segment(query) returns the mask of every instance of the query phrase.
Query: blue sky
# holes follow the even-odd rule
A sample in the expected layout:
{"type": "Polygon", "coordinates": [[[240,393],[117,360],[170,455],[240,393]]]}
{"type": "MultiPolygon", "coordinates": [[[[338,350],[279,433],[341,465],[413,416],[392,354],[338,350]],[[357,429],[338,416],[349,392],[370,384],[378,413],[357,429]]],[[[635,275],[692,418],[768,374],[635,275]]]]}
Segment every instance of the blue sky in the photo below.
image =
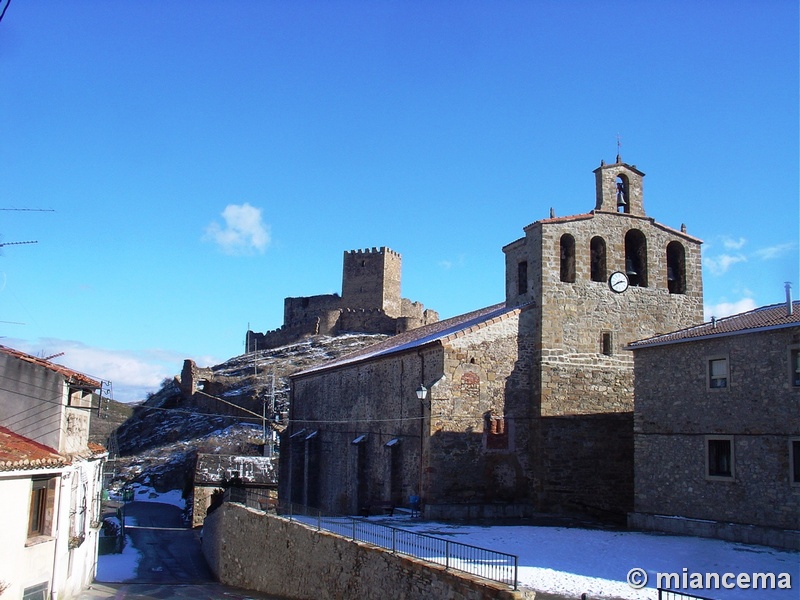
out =
{"type": "Polygon", "coordinates": [[[795,0],[618,2],[548,1],[511,2],[109,1],[12,0],[0,24],[0,208],[44,208],[50,212],[0,211],[0,243],[35,240],[36,244],[3,246],[0,263],[0,342],[43,357],[64,352],[56,361],[111,382],[119,400],[139,399],[180,370],[184,357],[208,366],[244,352],[245,330],[266,331],[282,325],[284,297],[340,292],[343,251],[385,245],[403,255],[403,295],[449,317],[500,301],[504,298],[504,245],[522,236],[525,225],[548,216],[551,206],[560,217],[594,209],[594,168],[615,159],[619,134],[623,160],[645,172],[645,209],[649,217],[703,239],[705,314],[718,316],[783,301],[786,280],[800,290],[798,259],[798,6],[795,0]]]}

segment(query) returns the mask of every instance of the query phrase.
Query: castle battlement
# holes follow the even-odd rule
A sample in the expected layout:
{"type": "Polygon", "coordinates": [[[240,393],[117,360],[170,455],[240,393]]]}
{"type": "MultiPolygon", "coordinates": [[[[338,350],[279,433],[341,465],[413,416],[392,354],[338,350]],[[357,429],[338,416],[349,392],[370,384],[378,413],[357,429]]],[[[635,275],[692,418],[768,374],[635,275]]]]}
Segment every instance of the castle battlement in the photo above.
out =
{"type": "Polygon", "coordinates": [[[284,322],[281,327],[265,333],[247,332],[246,347],[248,352],[280,346],[311,335],[335,335],[346,332],[394,334],[438,321],[438,312],[425,309],[422,303],[409,300],[401,297],[401,276],[402,258],[399,253],[386,247],[345,251],[343,255],[342,295],[332,294],[303,297],[287,297],[284,301],[284,322]]]}
{"type": "Polygon", "coordinates": [[[345,251],[345,255],[358,256],[366,254],[389,254],[398,258],[401,257],[399,253],[387,247],[372,247],[371,249],[369,248],[345,251]]]}

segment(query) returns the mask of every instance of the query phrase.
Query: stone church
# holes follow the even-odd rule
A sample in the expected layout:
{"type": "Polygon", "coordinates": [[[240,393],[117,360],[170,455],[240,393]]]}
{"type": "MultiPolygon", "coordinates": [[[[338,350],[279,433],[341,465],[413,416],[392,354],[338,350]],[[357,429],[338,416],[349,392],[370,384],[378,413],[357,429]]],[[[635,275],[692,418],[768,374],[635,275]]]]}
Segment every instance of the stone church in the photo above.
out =
{"type": "Polygon", "coordinates": [[[703,321],[700,239],[657,222],[644,213],[643,172],[617,158],[614,164],[602,164],[595,170],[596,196],[593,211],[573,216],[544,218],[523,228],[524,236],[505,246],[505,302],[410,330],[356,353],[293,376],[290,420],[282,441],[279,499],[342,513],[368,512],[391,506],[406,506],[418,498],[425,518],[513,517],[545,512],[585,514],[622,521],[633,506],[633,356],[625,347],[633,341],[703,321]]]}

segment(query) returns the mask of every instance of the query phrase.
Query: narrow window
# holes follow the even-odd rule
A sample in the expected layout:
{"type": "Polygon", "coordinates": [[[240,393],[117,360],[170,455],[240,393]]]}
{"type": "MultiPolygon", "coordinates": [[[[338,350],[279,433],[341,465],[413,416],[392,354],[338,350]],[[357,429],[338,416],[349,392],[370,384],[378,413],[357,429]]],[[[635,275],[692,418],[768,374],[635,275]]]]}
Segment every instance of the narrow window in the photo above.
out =
{"type": "Polygon", "coordinates": [[[606,261],[606,245],[604,239],[598,236],[591,239],[590,246],[590,254],[591,280],[597,282],[605,282],[607,278],[606,261]]]}
{"type": "Polygon", "coordinates": [[[527,293],[528,271],[528,265],[527,261],[521,261],[518,265],[517,284],[518,282],[518,294],[522,295],[527,293]]]}
{"type": "Polygon", "coordinates": [[[710,389],[726,389],[728,386],[728,362],[727,358],[715,358],[708,361],[708,385],[710,389]]]}
{"type": "Polygon", "coordinates": [[[790,442],[790,477],[791,483],[800,485],[800,439],[792,439],[790,442]]]}
{"type": "Polygon", "coordinates": [[[668,244],[666,253],[667,273],[667,285],[668,289],[671,294],[685,294],[686,290],[685,251],[683,245],[678,242],[673,241],[668,244]]]}
{"type": "Polygon", "coordinates": [[[648,283],[647,260],[647,243],[644,235],[640,230],[632,229],[626,233],[625,240],[625,269],[631,286],[647,287],[648,283]]]}
{"type": "Polygon", "coordinates": [[[564,234],[561,238],[560,243],[560,279],[562,282],[573,283],[575,280],[575,241],[572,235],[568,234],[564,234]]]}
{"type": "Polygon", "coordinates": [[[601,350],[602,354],[609,356],[613,355],[612,336],[611,331],[604,331],[601,335],[601,350]]]}
{"type": "Polygon", "coordinates": [[[733,439],[731,436],[723,437],[722,436],[714,437],[710,436],[706,438],[707,464],[706,476],[710,478],[717,478],[730,479],[734,477],[733,450],[733,439]]]}
{"type": "Polygon", "coordinates": [[[484,432],[485,448],[488,450],[503,450],[508,449],[509,443],[509,438],[505,419],[500,416],[493,416],[490,410],[484,414],[484,432]]]}
{"type": "Polygon", "coordinates": [[[800,348],[790,348],[790,358],[789,362],[790,370],[790,379],[792,387],[796,388],[800,388],[800,348]]]}

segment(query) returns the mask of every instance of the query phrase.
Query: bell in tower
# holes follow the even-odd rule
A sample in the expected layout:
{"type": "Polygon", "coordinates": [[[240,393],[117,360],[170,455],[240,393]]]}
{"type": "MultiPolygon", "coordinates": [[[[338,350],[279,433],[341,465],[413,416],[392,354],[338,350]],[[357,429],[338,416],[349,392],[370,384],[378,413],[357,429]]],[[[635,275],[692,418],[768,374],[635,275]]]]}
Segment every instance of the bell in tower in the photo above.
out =
{"type": "Polygon", "coordinates": [[[645,216],[643,205],[643,180],[644,174],[634,166],[621,162],[619,156],[617,162],[609,165],[601,161],[601,166],[594,171],[596,178],[596,211],[620,213],[638,216],[645,216]]]}

